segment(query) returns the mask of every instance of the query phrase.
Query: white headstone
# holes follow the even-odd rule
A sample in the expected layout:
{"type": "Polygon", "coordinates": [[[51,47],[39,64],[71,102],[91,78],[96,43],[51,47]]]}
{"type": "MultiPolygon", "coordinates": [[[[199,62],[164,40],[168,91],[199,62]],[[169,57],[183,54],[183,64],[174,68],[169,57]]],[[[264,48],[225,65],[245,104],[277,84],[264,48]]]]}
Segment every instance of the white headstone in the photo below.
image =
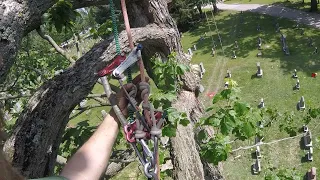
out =
{"type": "Polygon", "coordinates": [[[298,89],[300,89],[300,84],[299,79],[297,79],[296,86],[295,85],[296,89],[300,90],[298,89]]]}
{"type": "Polygon", "coordinates": [[[304,96],[302,96],[299,102],[299,106],[300,110],[304,110],[305,108],[305,101],[304,96]]]}
{"type": "Polygon", "coordinates": [[[194,51],[198,50],[197,49],[196,45],[193,45],[194,51]]]}
{"type": "Polygon", "coordinates": [[[236,59],[237,57],[235,51],[233,51],[233,54],[232,59],[236,59]]]}
{"type": "Polygon", "coordinates": [[[261,98],[259,106],[260,108],[264,108],[265,106],[264,100],[265,99],[261,98]]]}
{"type": "Polygon", "coordinates": [[[191,55],[193,55],[193,53],[190,47],[188,50],[188,54],[191,55]]]}
{"type": "Polygon", "coordinates": [[[205,73],[205,69],[203,63],[202,62],[199,64],[200,67],[200,71],[203,75],[205,73]]]}
{"type": "Polygon", "coordinates": [[[263,76],[263,72],[260,66],[260,62],[257,62],[257,74],[256,72],[257,77],[262,77],[263,76]]]}

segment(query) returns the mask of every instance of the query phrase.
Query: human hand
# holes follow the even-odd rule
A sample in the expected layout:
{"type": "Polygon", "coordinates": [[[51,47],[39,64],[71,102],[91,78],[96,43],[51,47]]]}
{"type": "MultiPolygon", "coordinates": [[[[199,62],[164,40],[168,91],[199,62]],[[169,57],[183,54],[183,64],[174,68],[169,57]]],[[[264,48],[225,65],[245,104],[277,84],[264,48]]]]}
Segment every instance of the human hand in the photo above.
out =
{"type": "MultiPolygon", "coordinates": [[[[133,79],[132,83],[125,84],[117,94],[118,103],[118,107],[119,107],[123,115],[126,117],[128,116],[128,111],[127,109],[129,101],[126,96],[124,89],[129,93],[131,91],[136,87],[137,89],[137,94],[135,98],[135,99],[137,102],[138,103],[137,106],[142,102],[141,95],[140,97],[141,92],[139,89],[139,84],[141,81],[141,75],[139,74],[133,79]]],[[[147,83],[149,83],[149,79],[147,76],[145,79],[147,83]]]]}

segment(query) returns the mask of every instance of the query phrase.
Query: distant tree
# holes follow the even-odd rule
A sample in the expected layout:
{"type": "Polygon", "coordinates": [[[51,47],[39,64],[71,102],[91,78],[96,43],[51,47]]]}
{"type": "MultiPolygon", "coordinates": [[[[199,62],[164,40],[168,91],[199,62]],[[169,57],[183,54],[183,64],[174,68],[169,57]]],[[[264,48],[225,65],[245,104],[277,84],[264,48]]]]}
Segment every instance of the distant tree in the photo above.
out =
{"type": "Polygon", "coordinates": [[[317,0],[311,0],[311,7],[310,12],[314,12],[318,10],[318,6],[317,8],[318,4],[317,0]]]}

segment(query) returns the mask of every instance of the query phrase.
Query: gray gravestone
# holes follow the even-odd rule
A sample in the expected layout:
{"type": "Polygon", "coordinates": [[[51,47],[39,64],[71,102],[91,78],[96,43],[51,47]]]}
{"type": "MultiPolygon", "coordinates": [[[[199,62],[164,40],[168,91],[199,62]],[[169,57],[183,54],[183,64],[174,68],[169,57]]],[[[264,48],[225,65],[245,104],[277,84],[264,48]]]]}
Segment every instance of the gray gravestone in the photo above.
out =
{"type": "Polygon", "coordinates": [[[315,49],[313,53],[314,54],[318,54],[318,48],[316,46],[315,49]]]}
{"type": "Polygon", "coordinates": [[[197,49],[196,45],[193,45],[193,46],[194,51],[198,50],[197,49]]]}
{"type": "Polygon", "coordinates": [[[233,51],[233,54],[232,59],[236,59],[237,57],[235,51],[233,51]]]}
{"type": "Polygon", "coordinates": [[[265,106],[264,99],[262,97],[259,104],[259,108],[264,108],[265,106]]]}
{"type": "Polygon", "coordinates": [[[262,77],[263,75],[263,70],[261,69],[260,62],[257,62],[257,71],[256,76],[258,77],[262,77]]]}
{"type": "Polygon", "coordinates": [[[302,96],[299,102],[299,110],[304,110],[305,108],[305,101],[304,96],[302,96]]]}
{"type": "Polygon", "coordinates": [[[238,43],[236,40],[234,43],[236,49],[238,49],[239,48],[238,43]]]}
{"type": "Polygon", "coordinates": [[[193,54],[192,50],[191,49],[190,47],[188,50],[188,54],[192,56],[193,54]]]}
{"type": "Polygon", "coordinates": [[[298,78],[297,71],[295,68],[292,76],[294,78],[298,78]]]}
{"type": "Polygon", "coordinates": [[[295,88],[298,90],[300,90],[300,83],[298,78],[295,86],[295,88]]]}
{"type": "Polygon", "coordinates": [[[226,78],[231,78],[232,74],[231,76],[231,71],[229,70],[227,70],[227,73],[226,78]]]}
{"type": "Polygon", "coordinates": [[[262,40],[259,36],[258,41],[258,49],[261,50],[262,44],[262,40]]]}

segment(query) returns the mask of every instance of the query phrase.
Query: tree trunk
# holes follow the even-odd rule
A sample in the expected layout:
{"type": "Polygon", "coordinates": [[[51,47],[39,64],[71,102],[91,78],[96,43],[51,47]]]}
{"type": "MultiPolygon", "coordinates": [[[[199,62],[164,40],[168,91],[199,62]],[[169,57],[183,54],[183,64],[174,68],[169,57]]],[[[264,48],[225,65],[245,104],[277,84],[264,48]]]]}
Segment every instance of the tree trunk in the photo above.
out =
{"type": "MultiPolygon", "coordinates": [[[[109,39],[102,42],[94,47],[71,67],[59,75],[50,80],[40,87],[37,91],[30,99],[27,106],[16,122],[12,135],[5,144],[5,151],[11,159],[14,166],[25,176],[31,178],[43,177],[52,173],[62,135],[68,121],[71,112],[77,104],[89,94],[98,78],[95,74],[96,72],[107,65],[116,55],[114,41],[109,39]]],[[[140,43],[144,46],[143,53],[143,58],[148,72],[152,77],[151,65],[148,60],[156,53],[160,54],[164,59],[172,50],[176,51],[180,62],[189,63],[182,50],[179,33],[175,23],[169,14],[166,0],[145,0],[131,1],[127,0],[127,5],[130,23],[133,28],[132,33],[135,43],[140,43]]],[[[204,179],[204,172],[194,137],[192,124],[186,127],[179,126],[177,130],[177,136],[172,138],[174,159],[174,172],[176,179],[204,179]]],[[[188,116],[192,122],[196,121],[199,117],[202,111],[196,96],[199,90],[199,83],[200,79],[192,73],[188,73],[183,77],[184,85],[178,96],[178,100],[175,104],[178,110],[187,112],[188,116]]],[[[15,43],[15,48],[17,48],[23,34],[32,27],[24,27],[21,31],[16,30],[17,37],[18,41],[11,41],[5,46],[0,43],[0,47],[5,47],[7,50],[12,45],[9,43],[15,43]]],[[[129,52],[127,37],[123,31],[120,35],[120,43],[124,52],[129,52]]],[[[6,54],[5,58],[12,57],[4,61],[7,65],[0,68],[8,68],[8,64],[13,58],[17,49],[6,54]]],[[[31,17],[28,19],[36,19],[36,17],[31,17]]],[[[42,13],[38,13],[39,17],[42,13]]]]}
{"type": "Polygon", "coordinates": [[[197,3],[197,8],[199,12],[201,18],[203,18],[203,13],[201,5],[202,5],[200,2],[198,5],[197,3]]]}
{"type": "Polygon", "coordinates": [[[317,3],[318,5],[317,0],[311,0],[311,7],[310,12],[316,12],[318,9],[317,5],[317,3]]]}

